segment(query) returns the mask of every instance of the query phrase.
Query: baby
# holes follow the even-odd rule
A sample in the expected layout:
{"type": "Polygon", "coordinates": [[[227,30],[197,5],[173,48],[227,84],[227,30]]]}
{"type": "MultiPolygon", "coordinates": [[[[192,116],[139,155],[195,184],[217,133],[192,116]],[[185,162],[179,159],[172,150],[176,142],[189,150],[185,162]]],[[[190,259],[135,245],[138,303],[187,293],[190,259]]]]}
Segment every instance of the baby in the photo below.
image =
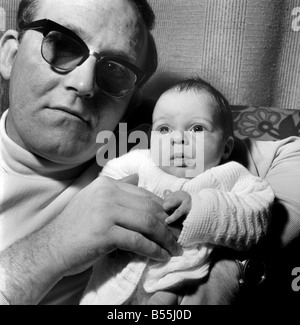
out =
{"type": "Polygon", "coordinates": [[[100,175],[118,179],[135,174],[139,175],[139,187],[143,187],[164,199],[163,208],[170,216],[164,221],[169,225],[182,220],[178,241],[183,248],[183,255],[172,257],[167,263],[160,263],[129,253],[119,251],[109,257],[103,257],[94,267],[93,274],[80,304],[143,304],[155,292],[167,290],[171,291],[191,281],[205,279],[209,272],[211,252],[215,246],[222,246],[241,251],[246,251],[258,244],[265,235],[269,224],[269,211],[275,197],[271,188],[263,179],[251,175],[243,166],[235,162],[227,162],[231,154],[234,144],[232,116],[228,102],[220,92],[200,78],[193,78],[178,83],[163,93],[157,102],[153,114],[151,150],[135,150],[108,163],[100,175]]]}

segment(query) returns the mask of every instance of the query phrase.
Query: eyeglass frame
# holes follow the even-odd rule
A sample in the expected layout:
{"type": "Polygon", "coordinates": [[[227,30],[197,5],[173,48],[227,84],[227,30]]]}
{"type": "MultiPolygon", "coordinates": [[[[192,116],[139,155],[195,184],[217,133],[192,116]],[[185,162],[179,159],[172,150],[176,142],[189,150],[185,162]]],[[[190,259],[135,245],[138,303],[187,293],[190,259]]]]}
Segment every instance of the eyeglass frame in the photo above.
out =
{"type": "Polygon", "coordinates": [[[104,59],[110,61],[120,64],[124,66],[135,74],[136,80],[132,88],[128,90],[126,94],[119,96],[114,95],[102,89],[97,85],[101,90],[104,93],[110,97],[115,98],[121,98],[125,97],[135,88],[142,84],[147,77],[147,73],[137,67],[133,64],[124,59],[123,59],[118,56],[110,56],[102,55],[94,51],[90,51],[86,43],[74,32],[68,28],[61,25],[49,19],[41,19],[27,24],[22,32],[29,30],[33,30],[43,33],[44,39],[41,45],[41,54],[44,60],[53,68],[61,71],[66,73],[70,72],[74,70],[79,66],[83,64],[90,56],[94,56],[97,59],[96,64],[104,59]],[[53,31],[60,32],[75,40],[84,50],[85,48],[84,55],[80,61],[71,69],[65,69],[57,67],[46,60],[43,53],[43,43],[47,35],[53,31]]]}

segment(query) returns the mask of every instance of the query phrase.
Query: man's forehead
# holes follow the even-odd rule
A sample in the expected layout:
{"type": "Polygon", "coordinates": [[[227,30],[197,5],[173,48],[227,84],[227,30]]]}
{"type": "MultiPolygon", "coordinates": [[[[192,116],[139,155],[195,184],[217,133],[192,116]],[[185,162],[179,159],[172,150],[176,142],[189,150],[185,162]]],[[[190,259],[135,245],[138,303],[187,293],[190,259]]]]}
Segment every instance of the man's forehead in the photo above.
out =
{"type": "MultiPolygon", "coordinates": [[[[37,19],[42,19],[47,18],[55,21],[73,30],[87,42],[91,39],[102,42],[110,42],[109,46],[115,45],[121,49],[127,50],[132,58],[136,57],[136,53],[140,53],[144,45],[145,33],[145,26],[137,10],[132,2],[128,0],[41,0],[41,5],[39,9],[37,19]]],[[[100,44],[105,46],[108,44],[100,44]]]]}
{"type": "Polygon", "coordinates": [[[51,5],[54,6],[54,11],[60,7],[58,6],[65,6],[69,7],[73,4],[77,6],[88,7],[96,10],[100,8],[109,10],[112,9],[119,9],[123,10],[126,6],[134,7],[133,2],[130,1],[132,0],[41,0],[37,1],[43,6],[51,5]]]}
{"type": "Polygon", "coordinates": [[[63,17],[67,20],[73,20],[77,18],[81,24],[86,26],[92,25],[96,28],[103,25],[108,26],[114,26],[115,29],[123,27],[122,28],[130,26],[133,27],[139,25],[140,19],[138,12],[131,1],[127,0],[41,0],[41,4],[38,11],[38,16],[45,18],[63,17]]]}

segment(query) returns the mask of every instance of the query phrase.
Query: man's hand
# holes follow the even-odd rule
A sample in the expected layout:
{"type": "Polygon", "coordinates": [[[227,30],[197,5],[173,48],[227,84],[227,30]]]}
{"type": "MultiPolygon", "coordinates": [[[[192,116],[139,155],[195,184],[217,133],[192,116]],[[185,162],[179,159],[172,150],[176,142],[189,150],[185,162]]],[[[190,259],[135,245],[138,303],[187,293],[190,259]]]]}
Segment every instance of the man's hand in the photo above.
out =
{"type": "Polygon", "coordinates": [[[160,261],[168,260],[171,255],[176,255],[181,252],[174,237],[164,222],[168,215],[162,209],[162,200],[145,190],[136,187],[137,177],[132,177],[122,181],[117,181],[104,177],[100,177],[75,196],[62,213],[43,228],[20,240],[0,253],[0,265],[6,273],[4,295],[11,304],[37,304],[44,296],[62,277],[83,272],[93,265],[101,255],[107,254],[117,249],[127,250],[160,261]]]}
{"type": "Polygon", "coordinates": [[[52,246],[59,265],[62,267],[61,271],[64,276],[78,273],[93,265],[100,256],[107,254],[117,249],[128,251],[160,261],[168,260],[171,255],[179,255],[180,249],[175,239],[164,222],[167,216],[162,207],[162,202],[158,197],[147,191],[129,183],[131,180],[134,184],[137,178],[132,178],[121,181],[117,181],[104,177],[99,177],[72,200],[60,216],[55,219],[49,227],[52,233],[52,246]]]}

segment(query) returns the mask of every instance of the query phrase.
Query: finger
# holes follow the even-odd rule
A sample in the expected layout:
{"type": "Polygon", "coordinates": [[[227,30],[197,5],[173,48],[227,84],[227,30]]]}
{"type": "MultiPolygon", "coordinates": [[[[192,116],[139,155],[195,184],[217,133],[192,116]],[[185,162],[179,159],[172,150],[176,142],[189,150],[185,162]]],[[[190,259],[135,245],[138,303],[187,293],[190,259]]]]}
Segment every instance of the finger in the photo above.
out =
{"type": "Polygon", "coordinates": [[[98,182],[98,186],[102,186],[104,182],[108,182],[109,186],[113,185],[120,190],[130,193],[134,194],[141,197],[147,197],[153,200],[162,205],[163,202],[161,198],[150,192],[145,189],[136,186],[131,184],[127,181],[135,183],[137,175],[133,175],[120,180],[116,180],[105,176],[101,176],[97,178],[95,182],[98,182]]]}
{"type": "Polygon", "coordinates": [[[174,256],[180,255],[181,249],[175,238],[169,230],[166,225],[157,219],[155,215],[150,213],[139,210],[135,210],[124,207],[118,207],[114,212],[116,219],[117,225],[127,229],[141,234],[148,239],[154,242],[160,246],[174,256]]]}
{"type": "Polygon", "coordinates": [[[162,222],[166,222],[165,221],[168,216],[168,214],[163,210],[162,205],[153,200],[148,197],[137,197],[136,195],[129,192],[124,192],[123,190],[123,192],[119,194],[117,198],[118,202],[119,205],[124,207],[127,208],[135,210],[139,210],[140,212],[151,213],[162,222]]]}
{"type": "Polygon", "coordinates": [[[168,199],[164,201],[163,206],[164,211],[171,211],[169,210],[177,208],[181,205],[182,201],[182,198],[181,198],[177,195],[172,195],[172,196],[168,198],[168,199]]]}
{"type": "Polygon", "coordinates": [[[150,192],[143,188],[140,188],[141,191],[144,192],[145,196],[146,194],[148,198],[156,202],[162,206],[163,204],[163,200],[159,197],[153,193],[150,192]]]}
{"type": "Polygon", "coordinates": [[[119,189],[136,195],[142,197],[146,197],[156,202],[161,205],[163,204],[163,200],[154,194],[143,188],[138,187],[127,183],[117,181],[117,183],[116,183],[119,189]]]}
{"type": "Polygon", "coordinates": [[[165,221],[168,226],[170,224],[173,223],[179,219],[183,216],[183,214],[180,208],[176,209],[174,213],[165,220],[167,221],[165,221]]]}
{"type": "Polygon", "coordinates": [[[138,186],[139,178],[140,177],[136,174],[132,175],[131,175],[120,180],[123,183],[130,184],[136,186],[138,186]]]}
{"type": "Polygon", "coordinates": [[[147,305],[177,305],[178,303],[178,296],[175,294],[170,292],[160,291],[161,292],[157,292],[151,296],[147,303],[147,305]]]}
{"type": "Polygon", "coordinates": [[[111,235],[113,236],[114,247],[125,251],[129,251],[148,258],[152,259],[156,261],[169,261],[170,257],[169,253],[158,245],[136,232],[123,228],[115,226],[111,231],[111,235]]]}

